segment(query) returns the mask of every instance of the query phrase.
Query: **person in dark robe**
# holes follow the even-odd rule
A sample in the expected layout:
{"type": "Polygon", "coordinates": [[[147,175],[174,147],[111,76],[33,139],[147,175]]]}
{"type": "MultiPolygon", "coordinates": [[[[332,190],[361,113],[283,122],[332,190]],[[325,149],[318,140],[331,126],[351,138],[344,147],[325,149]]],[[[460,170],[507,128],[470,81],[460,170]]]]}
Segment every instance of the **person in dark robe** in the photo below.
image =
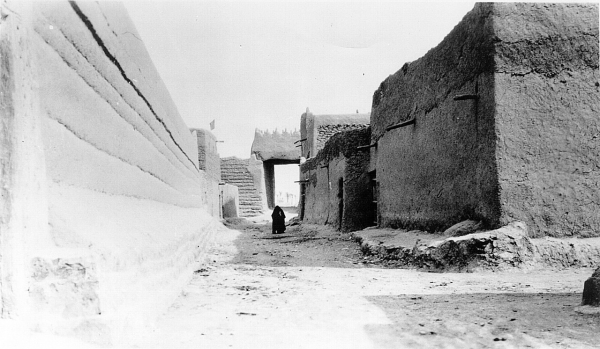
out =
{"type": "Polygon", "coordinates": [[[284,212],[279,206],[275,206],[275,207],[271,216],[273,221],[272,224],[272,233],[275,234],[279,234],[284,233],[286,228],[285,225],[285,216],[284,212]]]}

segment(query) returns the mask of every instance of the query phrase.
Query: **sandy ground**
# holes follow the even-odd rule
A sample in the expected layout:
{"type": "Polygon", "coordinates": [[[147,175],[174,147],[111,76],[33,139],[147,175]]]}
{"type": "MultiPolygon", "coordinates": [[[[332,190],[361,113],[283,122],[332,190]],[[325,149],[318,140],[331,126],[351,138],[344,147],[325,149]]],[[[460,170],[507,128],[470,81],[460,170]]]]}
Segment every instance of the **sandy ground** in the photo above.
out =
{"type": "MultiPolygon", "coordinates": [[[[467,273],[431,273],[402,269],[390,269],[361,254],[358,245],[346,235],[323,226],[307,225],[289,227],[285,234],[272,235],[266,216],[247,221],[230,222],[231,230],[222,233],[210,253],[210,262],[195,272],[192,280],[181,295],[151,329],[127,334],[128,341],[117,346],[132,348],[531,348],[600,348],[600,314],[582,314],[574,310],[580,305],[583,282],[593,273],[592,269],[549,270],[467,273]]],[[[81,348],[94,346],[74,339],[31,332],[13,321],[0,320],[0,348],[81,348]]]]}
{"type": "Polygon", "coordinates": [[[231,227],[237,229],[222,235],[211,253],[211,263],[196,271],[192,281],[177,300],[152,329],[144,333],[131,333],[129,347],[187,348],[483,348],[580,348],[600,346],[600,316],[580,314],[574,311],[581,301],[582,284],[592,273],[592,269],[469,273],[426,273],[413,270],[387,269],[363,257],[356,244],[345,235],[323,227],[306,225],[290,227],[285,234],[272,235],[262,216],[253,223],[240,223],[231,227]]]}

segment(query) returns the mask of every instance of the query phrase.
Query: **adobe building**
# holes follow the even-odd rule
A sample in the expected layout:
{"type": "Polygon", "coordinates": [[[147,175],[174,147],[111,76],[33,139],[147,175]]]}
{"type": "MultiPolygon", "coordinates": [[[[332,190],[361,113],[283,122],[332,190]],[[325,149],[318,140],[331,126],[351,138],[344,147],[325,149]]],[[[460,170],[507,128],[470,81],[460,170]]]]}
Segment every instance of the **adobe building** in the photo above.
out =
{"type": "Polygon", "coordinates": [[[330,225],[341,231],[350,231],[359,230],[376,224],[372,191],[372,180],[368,174],[369,160],[369,152],[358,149],[361,145],[368,144],[370,140],[370,128],[366,126],[361,128],[336,133],[329,139],[315,157],[309,159],[300,166],[301,197],[299,210],[301,219],[309,223],[330,225]]]}
{"type": "Polygon", "coordinates": [[[342,231],[358,230],[374,224],[375,219],[371,183],[368,172],[369,160],[369,152],[356,148],[370,143],[369,114],[314,115],[308,110],[301,117],[301,139],[295,143],[300,143],[303,158],[307,160],[300,165],[300,191],[299,218],[310,223],[331,225],[342,231]]]}
{"type": "Polygon", "coordinates": [[[128,326],[132,330],[150,323],[170,305],[190,279],[222,225],[208,213],[215,198],[206,193],[213,172],[200,169],[198,161],[198,137],[192,135],[180,116],[123,5],[117,2],[36,2],[4,1],[0,6],[2,17],[0,36],[1,73],[0,94],[0,243],[0,313],[3,318],[18,319],[39,330],[77,336],[85,340],[106,337],[101,346],[123,343],[121,335],[128,326]]]}
{"type": "Polygon", "coordinates": [[[371,162],[369,170],[378,182],[377,210],[380,226],[424,229],[431,231],[442,230],[465,219],[480,220],[491,229],[518,220],[526,222],[532,237],[600,236],[600,153],[598,147],[600,132],[600,97],[598,41],[598,5],[591,3],[578,4],[506,3],[478,3],[438,46],[416,61],[405,64],[400,70],[383,81],[373,96],[371,120],[371,162]]]}

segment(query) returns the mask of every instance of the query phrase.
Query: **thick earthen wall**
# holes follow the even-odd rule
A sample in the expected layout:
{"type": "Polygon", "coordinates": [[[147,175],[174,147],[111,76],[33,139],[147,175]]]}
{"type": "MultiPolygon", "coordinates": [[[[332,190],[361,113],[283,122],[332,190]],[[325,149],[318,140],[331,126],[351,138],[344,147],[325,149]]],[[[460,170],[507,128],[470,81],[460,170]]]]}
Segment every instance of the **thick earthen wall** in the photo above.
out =
{"type": "Polygon", "coordinates": [[[492,4],[486,3],[476,5],[439,45],[418,60],[404,65],[399,71],[385,80],[374,94],[371,118],[372,142],[377,142],[374,161],[379,183],[378,207],[381,226],[416,228],[434,230],[442,229],[467,218],[485,221],[489,225],[497,225],[499,213],[498,189],[494,157],[496,137],[494,127],[493,27],[491,22],[492,4]],[[413,124],[388,130],[385,128],[413,119],[413,124]],[[477,95],[478,99],[454,100],[455,95],[477,95]]]}
{"type": "MultiPolygon", "coordinates": [[[[220,224],[206,213],[212,194],[218,198],[218,189],[210,190],[206,173],[198,169],[197,141],[182,120],[122,4],[114,2],[65,2],[8,4],[12,23],[3,23],[3,31],[10,27],[21,35],[17,49],[11,41],[2,41],[3,49],[12,44],[14,57],[31,57],[28,63],[30,89],[14,86],[11,91],[15,96],[24,94],[36,102],[28,109],[13,109],[11,116],[16,120],[29,119],[35,132],[27,136],[37,150],[36,161],[44,180],[30,186],[38,188],[38,202],[44,202],[46,238],[30,244],[26,233],[12,245],[2,245],[2,258],[7,249],[19,248],[24,275],[34,275],[12,291],[25,294],[17,316],[29,315],[40,327],[62,332],[93,336],[94,331],[105,331],[118,344],[122,339],[119,335],[125,326],[140,326],[153,319],[165,309],[185,285],[220,224]]],[[[21,156],[15,152],[7,156],[21,156]]]]}
{"type": "Polygon", "coordinates": [[[557,4],[507,3],[494,5],[495,59],[496,128],[498,136],[497,155],[501,205],[501,224],[516,220],[525,221],[534,236],[600,236],[600,154],[598,147],[600,136],[600,104],[598,34],[598,4],[557,4]]]}
{"type": "Polygon", "coordinates": [[[589,4],[478,3],[442,42],[417,61],[405,64],[401,70],[384,81],[373,96],[372,141],[377,142],[375,167],[380,185],[379,210],[382,225],[439,230],[465,219],[481,220],[491,228],[517,220],[526,221],[532,236],[598,236],[600,228],[596,212],[600,207],[596,165],[599,161],[595,145],[599,128],[598,65],[598,5],[589,4]],[[415,122],[399,128],[388,127],[409,120],[415,122]]]}

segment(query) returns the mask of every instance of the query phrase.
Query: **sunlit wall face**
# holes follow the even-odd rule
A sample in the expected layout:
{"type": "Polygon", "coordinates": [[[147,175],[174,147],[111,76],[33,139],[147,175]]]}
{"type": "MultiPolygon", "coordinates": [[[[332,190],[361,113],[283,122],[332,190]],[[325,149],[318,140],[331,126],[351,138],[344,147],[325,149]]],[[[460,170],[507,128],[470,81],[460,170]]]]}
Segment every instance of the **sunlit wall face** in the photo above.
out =
{"type": "Polygon", "coordinates": [[[299,196],[299,184],[293,182],[298,181],[299,175],[299,169],[297,164],[293,164],[289,165],[275,165],[275,204],[284,207],[298,206],[299,196]]]}

